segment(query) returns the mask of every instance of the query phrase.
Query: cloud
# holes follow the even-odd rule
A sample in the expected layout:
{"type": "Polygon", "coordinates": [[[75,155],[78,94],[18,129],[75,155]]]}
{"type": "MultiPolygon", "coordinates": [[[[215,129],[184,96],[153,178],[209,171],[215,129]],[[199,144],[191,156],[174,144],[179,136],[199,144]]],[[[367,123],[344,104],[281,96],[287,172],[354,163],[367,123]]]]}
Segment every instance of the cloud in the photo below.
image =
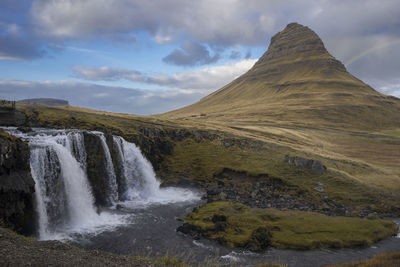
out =
{"type": "Polygon", "coordinates": [[[261,0],[235,1],[225,0],[207,0],[191,1],[169,0],[139,1],[125,0],[113,1],[111,5],[109,0],[90,0],[82,1],[66,0],[62,1],[36,0],[32,6],[31,14],[38,31],[42,34],[60,38],[70,38],[116,34],[124,35],[137,31],[144,31],[150,34],[160,43],[168,42],[181,36],[189,36],[201,43],[206,43],[210,45],[262,45],[266,43],[266,37],[281,29],[285,24],[295,21],[311,26],[319,32],[328,35],[368,35],[383,31],[387,34],[398,34],[400,30],[400,7],[397,0],[385,0],[326,1],[310,0],[295,1],[261,0]]]}
{"type": "Polygon", "coordinates": [[[383,86],[379,87],[379,91],[385,94],[392,95],[397,97],[400,98],[400,80],[397,80],[397,82],[393,84],[387,84],[383,86]]]}
{"type": "Polygon", "coordinates": [[[140,72],[133,70],[126,69],[120,68],[112,68],[104,66],[102,67],[91,67],[77,66],[73,66],[72,68],[74,72],[75,77],[87,80],[94,81],[117,81],[122,79],[126,79],[135,76],[141,76],[140,72]]]}
{"type": "Polygon", "coordinates": [[[30,1],[26,0],[17,1],[9,0],[2,0],[0,6],[0,60],[19,61],[36,59],[42,57],[45,53],[42,48],[42,42],[31,33],[31,28],[23,22],[30,7],[30,1]]]}
{"type": "Polygon", "coordinates": [[[125,79],[134,82],[140,82],[149,84],[153,84],[165,87],[169,87],[188,90],[200,90],[207,93],[217,89],[225,85],[251,68],[257,60],[246,59],[233,63],[226,63],[226,65],[210,67],[182,72],[170,75],[149,75],[143,74],[135,70],[124,69],[105,67],[94,67],[74,66],[75,77],[92,81],[113,81],[125,79]]]}
{"type": "Polygon", "coordinates": [[[268,7],[274,6],[279,1],[252,1],[248,2],[220,0],[185,1],[177,0],[136,1],[126,0],[113,1],[111,5],[109,0],[90,0],[82,1],[66,0],[62,1],[36,0],[32,4],[31,15],[38,33],[55,38],[75,38],[91,36],[106,36],[118,34],[123,35],[139,31],[144,31],[148,33],[161,43],[170,41],[186,34],[202,43],[231,45],[239,40],[248,44],[257,42],[264,41],[266,31],[272,31],[276,19],[265,19],[270,16],[263,16],[259,8],[263,7],[264,11],[269,9],[272,15],[274,10],[268,7]]]}
{"type": "Polygon", "coordinates": [[[181,90],[151,91],[121,87],[105,86],[91,83],[87,83],[66,81],[43,81],[39,82],[35,81],[0,80],[0,99],[19,100],[29,98],[38,98],[45,97],[65,99],[72,105],[107,111],[145,115],[160,113],[176,109],[199,100],[204,95],[198,92],[193,92],[181,90]]]}
{"type": "Polygon", "coordinates": [[[229,57],[229,59],[239,59],[241,57],[241,53],[238,51],[234,50],[232,51],[231,52],[231,53],[229,57]]]}
{"type": "Polygon", "coordinates": [[[14,33],[0,34],[0,60],[8,60],[15,61],[30,60],[34,59],[39,58],[45,55],[44,49],[41,49],[40,43],[32,37],[16,34],[15,31],[17,31],[16,28],[13,28],[14,33]]]}
{"type": "Polygon", "coordinates": [[[252,55],[251,50],[248,50],[244,58],[246,59],[250,59],[252,55]]]}
{"type": "MultiPolygon", "coordinates": [[[[260,46],[265,47],[270,37],[290,22],[296,21],[313,29],[321,36],[330,52],[345,63],[357,54],[385,42],[400,39],[400,6],[397,0],[362,0],[346,1],[290,0],[286,1],[272,0],[251,0],[243,1],[221,0],[200,0],[196,1],[166,0],[143,1],[137,0],[87,0],[83,1],[67,0],[60,1],[46,0],[2,0],[0,6],[0,60],[31,60],[42,57],[51,51],[49,42],[74,49],[83,44],[88,44],[87,39],[94,42],[103,39],[124,43],[140,42],[144,35],[159,44],[182,44],[180,48],[174,50],[164,58],[166,62],[183,66],[201,65],[216,62],[223,49],[230,49],[239,46],[245,49],[249,46],[258,48],[249,51],[243,58],[248,60],[260,46]]],[[[400,63],[399,54],[395,47],[387,47],[368,55],[348,66],[350,71],[376,88],[395,88],[400,63]]],[[[168,84],[177,88],[188,86],[195,88],[212,88],[215,81],[207,84],[202,77],[218,77],[200,74],[202,70],[187,73],[190,79],[179,74],[151,76],[135,72],[123,73],[123,69],[113,73],[106,69],[99,77],[89,73],[87,68],[85,76],[83,70],[74,73],[88,80],[105,80],[112,81],[122,79],[163,85],[168,84]],[[192,83],[197,79],[199,86],[192,83]]],[[[237,54],[226,54],[235,58],[237,54]]]]}
{"type": "Polygon", "coordinates": [[[214,56],[211,56],[209,52],[205,46],[198,43],[192,41],[186,40],[182,45],[180,49],[175,49],[172,53],[162,59],[164,62],[177,65],[186,66],[202,65],[214,63],[221,57],[217,52],[214,56]]]}
{"type": "Polygon", "coordinates": [[[150,83],[184,89],[202,90],[207,92],[211,92],[223,86],[244,73],[252,67],[257,60],[243,60],[235,63],[227,63],[221,66],[210,67],[178,73],[171,75],[161,75],[148,77],[148,82],[150,83]]]}

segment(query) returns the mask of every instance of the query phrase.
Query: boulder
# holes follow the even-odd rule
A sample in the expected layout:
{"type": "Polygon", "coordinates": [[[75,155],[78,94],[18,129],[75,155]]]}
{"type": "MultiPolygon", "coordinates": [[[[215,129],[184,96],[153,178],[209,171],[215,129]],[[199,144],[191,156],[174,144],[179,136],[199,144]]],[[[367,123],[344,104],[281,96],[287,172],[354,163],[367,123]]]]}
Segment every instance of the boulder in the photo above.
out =
{"type": "Polygon", "coordinates": [[[291,165],[292,165],[298,168],[307,169],[311,170],[312,172],[320,175],[326,172],[327,167],[320,161],[318,160],[314,160],[298,157],[290,157],[289,155],[285,155],[285,161],[291,165]]]}

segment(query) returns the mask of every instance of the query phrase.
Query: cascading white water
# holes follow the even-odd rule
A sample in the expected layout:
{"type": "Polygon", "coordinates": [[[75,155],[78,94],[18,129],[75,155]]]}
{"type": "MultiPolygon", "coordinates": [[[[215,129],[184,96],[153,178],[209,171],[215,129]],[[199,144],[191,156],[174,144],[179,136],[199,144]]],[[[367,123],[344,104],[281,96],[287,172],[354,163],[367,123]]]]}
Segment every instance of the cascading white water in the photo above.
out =
{"type": "Polygon", "coordinates": [[[189,190],[174,187],[166,188],[160,188],[160,183],[157,179],[151,164],[143,155],[140,149],[135,144],[128,142],[120,136],[113,136],[114,144],[118,152],[120,163],[121,173],[123,184],[125,191],[122,196],[122,200],[131,201],[135,205],[157,203],[170,203],[186,201],[196,199],[200,199],[198,195],[189,190]]]}
{"type": "MultiPolygon", "coordinates": [[[[35,181],[35,187],[36,207],[38,215],[38,230],[39,240],[71,238],[75,233],[97,233],[127,223],[128,216],[109,210],[98,213],[90,184],[87,175],[87,154],[85,148],[83,131],[73,130],[62,130],[36,129],[31,133],[25,134],[18,131],[14,128],[6,128],[10,133],[29,141],[31,153],[30,161],[32,176],[35,181]]],[[[157,203],[162,204],[195,200],[199,200],[199,195],[189,190],[176,188],[160,188],[160,183],[156,178],[152,165],[142,154],[140,150],[135,144],[127,142],[121,137],[113,136],[114,149],[118,152],[119,160],[119,173],[118,178],[114,169],[113,162],[104,134],[99,132],[88,132],[99,137],[102,145],[107,173],[107,182],[111,190],[107,194],[112,203],[128,207],[145,207],[149,204],[157,203]]]]}
{"type": "Polygon", "coordinates": [[[86,150],[84,144],[84,137],[82,133],[78,132],[69,132],[68,135],[66,147],[68,147],[70,151],[72,151],[74,156],[79,163],[80,163],[82,168],[86,173],[86,163],[87,157],[86,150]]]}
{"type": "Polygon", "coordinates": [[[105,164],[107,175],[107,179],[109,190],[108,198],[110,203],[116,203],[118,199],[118,187],[114,167],[109,149],[104,134],[100,132],[95,132],[100,138],[100,139],[105,157],[105,164]]]}
{"type": "Polygon", "coordinates": [[[139,148],[135,144],[127,142],[121,136],[113,136],[114,143],[119,155],[121,164],[121,176],[122,176],[125,188],[125,192],[122,197],[123,200],[132,200],[156,195],[159,191],[160,184],[157,180],[155,174],[151,165],[146,158],[144,158],[139,148]]]}
{"type": "Polygon", "coordinates": [[[30,158],[31,172],[33,178],[35,182],[35,188],[36,208],[38,215],[38,232],[39,238],[44,238],[49,235],[49,218],[46,207],[50,204],[51,198],[47,197],[45,176],[45,172],[54,170],[53,165],[49,159],[47,153],[46,148],[40,147],[33,148],[31,145],[31,154],[30,158]]]}
{"type": "Polygon", "coordinates": [[[84,144],[83,133],[76,131],[69,132],[52,130],[44,130],[34,135],[27,135],[16,132],[12,134],[17,135],[29,141],[31,152],[30,162],[32,175],[35,181],[35,195],[36,199],[39,224],[38,234],[40,239],[56,239],[65,238],[65,233],[70,233],[86,231],[91,231],[99,227],[122,223],[121,218],[104,213],[100,214],[97,213],[90,185],[87,178],[86,171],[86,153],[84,144]]]}

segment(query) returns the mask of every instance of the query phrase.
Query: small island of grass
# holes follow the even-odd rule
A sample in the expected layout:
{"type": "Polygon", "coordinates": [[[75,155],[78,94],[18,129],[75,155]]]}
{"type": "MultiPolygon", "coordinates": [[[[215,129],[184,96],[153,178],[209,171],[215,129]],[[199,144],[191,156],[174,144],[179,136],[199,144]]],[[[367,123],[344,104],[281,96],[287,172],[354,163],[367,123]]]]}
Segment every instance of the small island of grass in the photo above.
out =
{"type": "Polygon", "coordinates": [[[264,249],[270,246],[285,249],[292,249],[305,250],[321,248],[335,248],[368,246],[382,239],[397,234],[398,226],[393,222],[377,218],[373,219],[367,219],[355,217],[339,217],[327,216],[319,213],[285,210],[254,208],[238,203],[230,202],[213,202],[205,205],[189,214],[185,219],[185,224],[177,230],[191,235],[195,238],[203,237],[213,240],[230,247],[242,247],[256,251],[264,249]]]}

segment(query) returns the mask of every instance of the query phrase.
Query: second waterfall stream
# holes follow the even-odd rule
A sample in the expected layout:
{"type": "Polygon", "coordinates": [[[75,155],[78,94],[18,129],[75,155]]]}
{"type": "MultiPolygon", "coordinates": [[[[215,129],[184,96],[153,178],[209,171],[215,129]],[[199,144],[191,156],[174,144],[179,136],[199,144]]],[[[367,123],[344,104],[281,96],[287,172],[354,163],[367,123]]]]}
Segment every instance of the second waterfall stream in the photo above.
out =
{"type": "Polygon", "coordinates": [[[138,147],[119,136],[112,136],[112,147],[110,148],[103,133],[95,131],[36,129],[32,133],[25,134],[13,129],[9,130],[12,134],[20,137],[29,142],[31,152],[30,161],[32,175],[35,181],[35,192],[36,202],[38,238],[42,240],[55,239],[67,239],[74,235],[82,233],[98,233],[127,223],[127,214],[119,214],[115,207],[145,207],[152,204],[164,204],[199,200],[199,195],[189,190],[174,187],[166,188],[160,188],[160,183],[157,179],[151,164],[143,155],[138,147]],[[99,140],[104,161],[105,177],[95,177],[90,181],[87,174],[88,170],[87,162],[88,154],[85,148],[85,135],[99,140]],[[93,189],[97,180],[106,182],[101,186],[105,188],[103,198],[109,203],[108,207],[97,207],[93,189]],[[117,152],[112,156],[110,149],[117,152]]]}

